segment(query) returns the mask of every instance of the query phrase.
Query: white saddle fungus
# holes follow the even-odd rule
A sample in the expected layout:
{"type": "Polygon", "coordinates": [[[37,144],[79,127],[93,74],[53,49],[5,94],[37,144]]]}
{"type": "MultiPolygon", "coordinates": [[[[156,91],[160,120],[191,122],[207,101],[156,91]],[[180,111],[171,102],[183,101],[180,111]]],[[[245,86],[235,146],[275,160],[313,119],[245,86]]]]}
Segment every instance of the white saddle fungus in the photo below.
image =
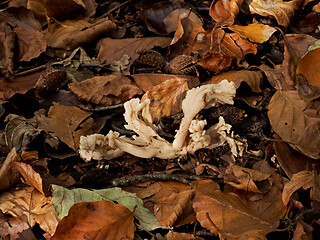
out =
{"type": "Polygon", "coordinates": [[[179,129],[172,144],[160,136],[159,136],[152,123],[152,117],[149,110],[150,100],[148,99],[141,103],[139,99],[132,99],[124,104],[125,110],[124,116],[127,123],[124,127],[129,130],[133,130],[137,135],[133,136],[133,139],[124,136],[120,136],[118,132],[111,131],[105,136],[100,134],[96,134],[85,136],[81,136],[79,153],[82,158],[87,161],[94,159],[98,160],[103,159],[111,159],[120,156],[126,152],[138,157],[145,158],[150,158],[155,157],[164,159],[168,159],[194,152],[199,149],[211,146],[214,147],[219,146],[227,142],[230,146],[234,155],[237,155],[236,142],[228,135],[232,126],[225,123],[221,116],[219,122],[208,130],[208,134],[204,129],[207,120],[195,120],[193,119],[202,109],[214,106],[218,103],[225,104],[233,104],[233,97],[235,96],[236,90],[234,82],[230,82],[224,80],[217,84],[209,84],[192,89],[188,91],[186,97],[182,103],[182,108],[184,115],[179,129]]]}

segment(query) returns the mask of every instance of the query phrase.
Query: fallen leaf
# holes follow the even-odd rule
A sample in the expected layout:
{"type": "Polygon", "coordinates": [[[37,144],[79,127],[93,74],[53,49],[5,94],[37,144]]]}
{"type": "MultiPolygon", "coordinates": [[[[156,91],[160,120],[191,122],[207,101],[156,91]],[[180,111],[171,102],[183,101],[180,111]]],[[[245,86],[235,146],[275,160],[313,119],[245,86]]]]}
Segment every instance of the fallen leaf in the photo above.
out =
{"type": "Polygon", "coordinates": [[[312,107],[307,107],[307,103],[303,100],[297,91],[277,91],[273,96],[268,107],[268,116],[273,129],[282,139],[290,144],[290,145],[304,154],[312,158],[319,158],[320,138],[318,133],[319,125],[319,112],[315,109],[310,108],[312,107]],[[307,144],[312,141],[312,144],[307,144]]]}
{"type": "Polygon", "coordinates": [[[174,232],[170,232],[165,235],[165,240],[204,240],[203,238],[194,236],[194,235],[186,233],[174,232]]]}
{"type": "Polygon", "coordinates": [[[24,7],[21,7],[17,8],[10,8],[6,10],[5,14],[7,18],[9,25],[17,27],[20,27],[27,30],[34,29],[40,31],[42,30],[42,26],[39,22],[29,10],[24,7]]]}
{"type": "Polygon", "coordinates": [[[263,217],[258,213],[251,209],[234,193],[224,193],[218,190],[207,195],[198,192],[196,193],[193,205],[197,219],[203,227],[208,229],[213,233],[219,233],[225,238],[236,239],[244,237],[249,233],[258,229],[259,234],[264,235],[276,229],[277,228],[272,219],[268,219],[263,217]]]}
{"type": "Polygon", "coordinates": [[[40,228],[52,236],[54,233],[58,224],[58,221],[55,213],[54,208],[49,197],[47,198],[32,187],[26,187],[19,189],[14,189],[9,192],[5,192],[0,195],[0,208],[2,212],[7,213],[15,217],[22,219],[28,223],[32,227],[37,223],[39,224],[40,228]]]}
{"type": "Polygon", "coordinates": [[[269,174],[259,171],[242,167],[235,165],[229,165],[226,170],[224,174],[224,181],[235,188],[256,193],[266,193],[270,188],[272,184],[271,183],[269,179],[269,178],[271,174],[269,174]]]}
{"type": "MultiPolygon", "coordinates": [[[[319,175],[314,172],[316,171],[311,171],[303,170],[293,175],[289,182],[285,184],[283,191],[282,198],[282,200],[285,205],[288,204],[289,200],[293,193],[297,191],[298,189],[302,188],[305,190],[311,188],[312,188],[312,192],[314,192],[314,188],[320,185],[319,184],[320,179],[319,175]]],[[[318,202],[320,201],[318,192],[317,194],[312,194],[316,199],[318,202]]],[[[317,192],[320,189],[316,189],[317,192]]]]}
{"type": "Polygon", "coordinates": [[[87,112],[86,112],[74,106],[63,106],[58,103],[54,103],[50,108],[48,114],[48,118],[42,115],[37,118],[38,128],[46,130],[47,132],[51,132],[55,134],[61,141],[65,143],[71,148],[75,150],[78,150],[79,140],[81,135],[86,135],[92,133],[92,128],[94,124],[93,119],[88,117],[92,114],[87,112]]]}
{"type": "Polygon", "coordinates": [[[32,232],[28,223],[18,218],[11,218],[7,219],[0,219],[0,238],[2,239],[6,239],[6,236],[9,236],[9,239],[14,240],[18,239],[22,239],[24,236],[24,239],[36,240],[36,239],[32,232]]]}
{"type": "Polygon", "coordinates": [[[254,23],[247,26],[233,25],[229,27],[229,29],[238,33],[243,37],[247,38],[251,41],[257,43],[262,43],[266,41],[271,37],[273,33],[277,31],[275,28],[269,26],[269,25],[254,23]]]}
{"type": "Polygon", "coordinates": [[[150,49],[156,46],[162,47],[166,47],[171,43],[171,38],[165,37],[148,37],[144,38],[137,38],[117,39],[105,38],[100,40],[97,45],[97,48],[99,48],[99,52],[97,58],[98,60],[107,62],[105,64],[111,64],[112,62],[120,60],[124,55],[128,55],[130,58],[130,66],[139,56],[139,51],[145,49],[150,49]]]}
{"type": "Polygon", "coordinates": [[[183,77],[179,78],[175,77],[165,81],[162,83],[155,86],[144,94],[141,100],[143,101],[149,98],[151,102],[150,105],[150,112],[153,118],[157,118],[159,119],[164,116],[170,116],[174,114],[182,111],[182,101],[185,97],[188,90],[200,84],[198,78],[190,77],[189,78],[183,77]]]}
{"type": "Polygon", "coordinates": [[[109,32],[116,30],[116,26],[114,22],[110,20],[103,19],[93,24],[83,20],[67,20],[63,22],[57,22],[53,24],[45,33],[45,37],[47,41],[47,45],[54,48],[69,50],[72,50],[83,45],[83,44],[91,42],[97,39],[103,35],[109,32]]]}
{"type": "Polygon", "coordinates": [[[144,93],[127,77],[123,76],[111,75],[106,76],[97,76],[78,83],[73,83],[69,84],[69,89],[81,100],[83,100],[104,106],[114,105],[128,101],[136,95],[140,95],[144,93]]]}
{"type": "Polygon", "coordinates": [[[200,59],[201,60],[197,62],[197,64],[208,70],[216,73],[217,72],[226,71],[231,69],[236,65],[236,61],[237,59],[231,56],[225,55],[221,53],[214,51],[210,51],[200,59]]]}
{"type": "Polygon", "coordinates": [[[28,61],[32,59],[37,58],[40,54],[46,50],[46,41],[44,37],[39,31],[35,30],[26,30],[18,27],[14,29],[16,36],[17,42],[18,52],[17,56],[20,61],[28,61]]]}
{"type": "Polygon", "coordinates": [[[46,20],[46,16],[45,12],[44,1],[42,0],[28,0],[27,3],[27,7],[33,15],[37,18],[41,20],[46,20]]]}
{"type": "Polygon", "coordinates": [[[44,195],[42,184],[42,179],[39,173],[36,172],[30,165],[23,162],[12,162],[12,169],[17,172],[21,174],[26,184],[33,187],[38,190],[38,191],[44,195]]]}
{"type": "Polygon", "coordinates": [[[212,18],[216,21],[218,26],[222,26],[226,25],[228,26],[233,25],[235,19],[239,12],[239,8],[240,8],[243,2],[243,0],[230,0],[226,1],[220,0],[213,0],[210,7],[209,13],[212,18]]]}
{"type": "Polygon", "coordinates": [[[14,57],[16,42],[16,33],[12,31],[11,32],[6,34],[6,37],[3,43],[3,55],[2,61],[4,66],[10,74],[13,74],[14,68],[14,57]]]}
{"type": "Polygon", "coordinates": [[[16,152],[16,150],[14,147],[7,156],[3,163],[2,165],[1,163],[0,174],[0,192],[9,188],[18,181],[19,177],[17,173],[12,172],[12,168],[11,166],[13,162],[20,161],[20,157],[19,156],[16,152]]]}
{"type": "Polygon", "coordinates": [[[68,215],[60,221],[54,236],[50,239],[55,240],[63,239],[67,240],[76,239],[86,239],[90,240],[99,239],[113,240],[114,239],[134,239],[134,222],[133,212],[121,205],[103,200],[96,202],[86,202],[78,203],[71,207],[68,215]]]}
{"type": "Polygon", "coordinates": [[[266,1],[262,0],[244,0],[244,4],[241,8],[249,7],[249,12],[252,14],[258,14],[262,16],[274,16],[280,26],[288,27],[290,20],[294,15],[296,10],[298,10],[299,7],[302,2],[301,0],[284,1],[280,0],[270,0],[266,1]],[[243,6],[246,5],[248,6],[243,6]]]}
{"type": "Polygon", "coordinates": [[[44,0],[44,6],[46,14],[49,17],[57,18],[67,16],[65,15],[70,15],[74,12],[82,10],[86,7],[82,0],[54,0],[56,1],[48,0],[44,0]]]}
{"type": "Polygon", "coordinates": [[[143,12],[143,19],[145,22],[149,30],[155,33],[160,34],[167,34],[166,26],[165,25],[163,21],[170,13],[176,9],[178,9],[182,8],[184,4],[183,3],[182,1],[164,1],[162,2],[156,3],[150,8],[144,11],[143,12]]]}
{"type": "Polygon", "coordinates": [[[192,223],[196,220],[194,214],[191,203],[193,199],[196,190],[189,190],[178,193],[174,193],[169,196],[158,199],[157,200],[154,206],[154,212],[160,224],[164,226],[179,226],[187,224],[192,223]],[[183,221],[183,223],[180,222],[183,221]]]}
{"type": "Polygon", "coordinates": [[[301,74],[305,77],[309,84],[315,86],[319,89],[320,89],[320,75],[319,71],[320,65],[320,47],[315,49],[308,52],[302,57],[298,63],[296,71],[297,74],[301,74]]]}
{"type": "Polygon", "coordinates": [[[122,205],[128,208],[129,210],[134,211],[134,216],[139,220],[139,224],[140,228],[149,231],[159,228],[163,228],[158,222],[154,214],[143,206],[143,202],[136,194],[127,192],[119,188],[114,188],[99,190],[90,190],[78,188],[71,190],[56,185],[52,185],[52,202],[56,210],[59,219],[61,219],[67,215],[71,207],[75,204],[82,202],[94,202],[103,200],[112,201],[122,205]]]}

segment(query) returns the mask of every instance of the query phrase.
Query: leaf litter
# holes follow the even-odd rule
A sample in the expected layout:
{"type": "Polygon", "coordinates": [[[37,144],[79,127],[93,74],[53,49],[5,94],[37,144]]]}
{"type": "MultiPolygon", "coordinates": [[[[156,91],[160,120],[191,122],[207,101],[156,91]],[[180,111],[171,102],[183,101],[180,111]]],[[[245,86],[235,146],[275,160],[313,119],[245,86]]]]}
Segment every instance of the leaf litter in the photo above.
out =
{"type": "Polygon", "coordinates": [[[0,115],[1,119],[0,136],[0,213],[1,217],[0,238],[5,239],[177,239],[319,239],[320,233],[319,128],[320,97],[318,72],[319,58],[319,1],[244,0],[218,1],[171,0],[165,1],[108,1],[82,0],[44,1],[36,0],[20,1],[12,0],[0,3],[0,115]]]}

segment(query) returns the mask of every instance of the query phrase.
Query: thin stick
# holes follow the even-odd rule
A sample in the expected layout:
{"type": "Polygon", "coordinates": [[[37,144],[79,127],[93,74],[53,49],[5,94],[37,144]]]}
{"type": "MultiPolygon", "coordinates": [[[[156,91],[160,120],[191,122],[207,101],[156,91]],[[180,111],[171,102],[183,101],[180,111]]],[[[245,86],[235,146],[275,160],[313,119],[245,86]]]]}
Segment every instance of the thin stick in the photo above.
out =
{"type": "Polygon", "coordinates": [[[117,187],[131,184],[135,182],[140,182],[149,180],[160,181],[176,181],[184,183],[190,185],[190,180],[202,180],[206,178],[204,178],[196,176],[192,176],[183,174],[147,174],[143,175],[137,175],[125,177],[115,180],[113,180],[113,186],[117,186],[117,187]]]}
{"type": "Polygon", "coordinates": [[[118,109],[124,108],[124,104],[122,103],[114,105],[112,105],[98,108],[92,109],[84,108],[80,106],[74,105],[78,108],[84,111],[89,112],[100,112],[113,110],[118,109]]]}
{"type": "Polygon", "coordinates": [[[46,65],[43,65],[36,67],[25,71],[14,74],[15,78],[16,77],[27,75],[31,73],[32,73],[42,70],[46,68],[46,65]]]}
{"type": "Polygon", "coordinates": [[[117,9],[131,2],[133,0],[129,0],[125,1],[124,3],[122,3],[111,9],[107,12],[100,16],[99,19],[102,18],[103,18],[107,16],[112,12],[117,9]]]}

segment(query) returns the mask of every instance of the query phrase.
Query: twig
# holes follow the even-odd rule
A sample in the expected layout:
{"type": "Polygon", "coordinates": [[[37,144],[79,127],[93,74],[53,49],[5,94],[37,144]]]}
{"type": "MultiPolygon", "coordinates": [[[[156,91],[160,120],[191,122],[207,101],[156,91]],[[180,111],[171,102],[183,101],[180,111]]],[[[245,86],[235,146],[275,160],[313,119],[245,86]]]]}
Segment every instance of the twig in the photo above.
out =
{"type": "Polygon", "coordinates": [[[23,76],[28,74],[36,72],[40,70],[42,70],[46,68],[46,65],[43,65],[36,67],[25,71],[14,74],[15,77],[23,76]]]}
{"type": "Polygon", "coordinates": [[[123,186],[131,184],[135,182],[140,182],[149,180],[162,181],[176,181],[184,183],[190,185],[190,181],[195,180],[202,180],[206,178],[196,176],[192,176],[183,174],[146,174],[144,175],[138,175],[125,177],[115,180],[113,180],[113,186],[123,186]]]}
{"type": "Polygon", "coordinates": [[[113,8],[108,11],[100,16],[99,19],[102,18],[106,17],[107,16],[112,12],[117,9],[131,2],[133,0],[129,0],[125,1],[126,2],[120,4],[113,8]]]}
{"type": "Polygon", "coordinates": [[[113,110],[118,109],[124,108],[124,104],[122,103],[114,105],[113,105],[102,107],[97,108],[93,109],[84,108],[80,106],[74,105],[78,108],[84,111],[91,112],[100,112],[113,110]]]}

